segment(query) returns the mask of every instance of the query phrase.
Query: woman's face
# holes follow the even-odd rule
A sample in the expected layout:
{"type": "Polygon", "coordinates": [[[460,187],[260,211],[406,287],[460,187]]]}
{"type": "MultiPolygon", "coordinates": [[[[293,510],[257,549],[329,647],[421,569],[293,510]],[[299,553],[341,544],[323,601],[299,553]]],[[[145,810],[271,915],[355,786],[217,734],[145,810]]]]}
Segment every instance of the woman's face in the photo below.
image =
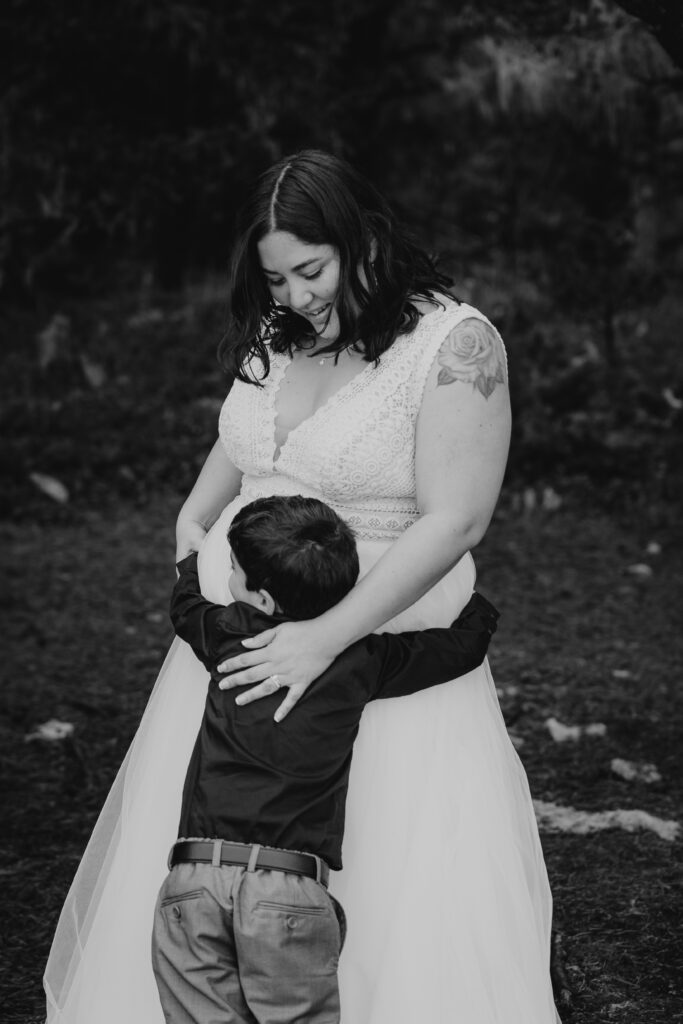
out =
{"type": "Polygon", "coordinates": [[[265,235],[257,245],[261,265],[272,296],[276,303],[287,307],[308,320],[319,337],[326,341],[333,341],[339,336],[339,320],[336,308],[336,302],[340,277],[340,263],[338,251],[332,245],[314,245],[303,242],[288,232],[275,231],[265,235]]]}

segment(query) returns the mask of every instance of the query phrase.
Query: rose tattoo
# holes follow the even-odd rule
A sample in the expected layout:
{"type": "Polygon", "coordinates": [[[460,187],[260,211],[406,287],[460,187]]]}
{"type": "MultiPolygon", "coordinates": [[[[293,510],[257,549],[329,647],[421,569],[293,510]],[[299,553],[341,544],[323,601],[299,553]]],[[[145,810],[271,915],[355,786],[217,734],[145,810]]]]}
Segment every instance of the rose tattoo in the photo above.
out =
{"type": "Polygon", "coordinates": [[[438,374],[438,385],[443,385],[458,381],[471,384],[487,399],[494,392],[497,383],[505,383],[505,365],[500,344],[494,332],[488,324],[476,319],[470,319],[461,323],[450,332],[439,353],[438,362],[441,368],[438,374]]]}

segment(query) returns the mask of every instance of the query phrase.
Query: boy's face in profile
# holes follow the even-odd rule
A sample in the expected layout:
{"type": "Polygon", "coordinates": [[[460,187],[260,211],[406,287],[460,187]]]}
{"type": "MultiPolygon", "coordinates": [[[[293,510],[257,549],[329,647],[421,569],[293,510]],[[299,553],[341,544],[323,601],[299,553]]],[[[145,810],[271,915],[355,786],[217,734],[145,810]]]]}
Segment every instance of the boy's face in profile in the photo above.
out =
{"type": "Polygon", "coordinates": [[[266,590],[253,591],[248,589],[246,579],[246,574],[231,550],[230,559],[232,571],[228,581],[229,590],[234,600],[246,603],[268,614],[272,614],[277,609],[274,600],[266,590]]]}

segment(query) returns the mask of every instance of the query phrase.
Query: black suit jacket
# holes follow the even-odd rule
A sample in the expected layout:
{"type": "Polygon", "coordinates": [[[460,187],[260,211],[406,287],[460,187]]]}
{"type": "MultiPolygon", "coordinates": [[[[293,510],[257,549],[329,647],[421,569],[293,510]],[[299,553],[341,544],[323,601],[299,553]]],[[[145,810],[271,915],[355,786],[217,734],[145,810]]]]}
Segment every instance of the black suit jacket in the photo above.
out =
{"type": "Polygon", "coordinates": [[[451,627],[396,634],[372,634],[348,647],[307,690],[293,711],[279,724],[272,717],[283,696],[281,691],[242,707],[235,704],[236,690],[220,691],[216,666],[226,658],[244,651],[242,640],[286,620],[281,616],[267,616],[241,601],[227,606],[214,604],[201,597],[195,554],[178,564],[179,577],[171,600],[171,617],[177,634],[188,642],[211,674],[204,715],[185,780],[179,835],[213,837],[305,851],[321,856],[333,869],[340,869],[346,793],[353,745],[364,706],[372,699],[405,696],[432,685],[444,683],[473,670],[482,663],[497,625],[498,611],[476,592],[451,627]]]}

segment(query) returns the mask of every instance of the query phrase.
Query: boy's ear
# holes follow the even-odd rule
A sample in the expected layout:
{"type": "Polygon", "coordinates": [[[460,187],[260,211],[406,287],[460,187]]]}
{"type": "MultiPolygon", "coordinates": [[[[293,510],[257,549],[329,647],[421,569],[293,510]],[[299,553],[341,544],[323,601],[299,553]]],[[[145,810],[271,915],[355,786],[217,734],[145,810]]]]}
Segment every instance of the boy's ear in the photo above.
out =
{"type": "Polygon", "coordinates": [[[256,595],[259,609],[269,616],[273,615],[277,609],[275,600],[267,590],[261,588],[256,595]]]}

